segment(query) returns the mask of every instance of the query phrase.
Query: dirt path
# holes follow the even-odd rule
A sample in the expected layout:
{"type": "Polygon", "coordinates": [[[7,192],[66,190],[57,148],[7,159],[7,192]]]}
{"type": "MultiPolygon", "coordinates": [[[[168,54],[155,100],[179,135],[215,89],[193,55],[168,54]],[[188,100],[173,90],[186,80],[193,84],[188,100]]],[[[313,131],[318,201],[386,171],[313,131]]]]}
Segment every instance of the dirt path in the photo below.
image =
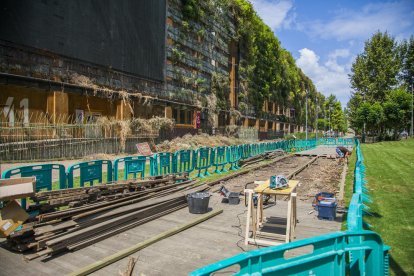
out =
{"type": "MultiPolygon", "coordinates": [[[[339,186],[343,165],[338,164],[337,160],[322,158],[318,158],[315,162],[294,177],[294,179],[299,180],[300,184],[297,189],[298,197],[302,200],[312,200],[315,195],[321,191],[339,193],[339,186]]],[[[265,180],[269,178],[273,175],[288,175],[311,160],[314,157],[306,156],[292,156],[265,168],[256,170],[242,176],[231,179],[223,183],[229,191],[239,192],[243,192],[246,184],[254,182],[256,180],[265,180]]],[[[250,187],[254,186],[252,184],[248,186],[250,187]]]]}

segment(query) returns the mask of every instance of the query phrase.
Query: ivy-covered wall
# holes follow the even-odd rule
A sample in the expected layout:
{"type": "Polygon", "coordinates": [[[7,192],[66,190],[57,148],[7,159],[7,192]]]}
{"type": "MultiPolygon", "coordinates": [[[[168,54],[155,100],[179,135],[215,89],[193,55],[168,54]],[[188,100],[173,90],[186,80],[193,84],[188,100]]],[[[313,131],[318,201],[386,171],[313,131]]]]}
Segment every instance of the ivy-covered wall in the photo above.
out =
{"type": "Polygon", "coordinates": [[[235,43],[238,49],[237,62],[237,82],[235,86],[238,97],[236,109],[243,114],[250,115],[275,121],[285,121],[287,119],[266,114],[262,111],[265,101],[276,104],[281,108],[294,108],[295,122],[299,124],[304,122],[304,115],[306,92],[308,92],[309,106],[309,115],[308,119],[312,120],[316,112],[316,98],[322,104],[323,96],[318,92],[310,79],[297,67],[291,54],[283,48],[271,29],[264,23],[247,0],[169,0],[168,4],[167,21],[167,55],[168,61],[166,72],[168,90],[198,98],[200,105],[218,111],[231,109],[229,99],[230,85],[229,80],[230,62],[229,43],[235,43]]]}
{"type": "Polygon", "coordinates": [[[167,11],[167,37],[166,54],[167,58],[166,73],[166,83],[168,91],[197,99],[197,105],[204,108],[208,108],[210,112],[227,109],[229,105],[228,97],[229,91],[229,45],[235,32],[235,27],[230,18],[221,1],[195,1],[169,0],[167,11]]]}

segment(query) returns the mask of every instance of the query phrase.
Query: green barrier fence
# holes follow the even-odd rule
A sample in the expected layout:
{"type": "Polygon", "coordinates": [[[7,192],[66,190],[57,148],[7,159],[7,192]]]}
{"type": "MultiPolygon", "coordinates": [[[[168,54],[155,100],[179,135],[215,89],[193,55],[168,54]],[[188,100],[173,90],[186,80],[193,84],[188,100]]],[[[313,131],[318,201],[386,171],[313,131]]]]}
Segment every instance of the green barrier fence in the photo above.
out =
{"type": "Polygon", "coordinates": [[[113,164],[114,170],[114,181],[118,181],[119,179],[119,167],[121,163],[124,163],[124,180],[127,180],[129,175],[131,174],[133,175],[133,179],[136,179],[138,174],[140,174],[140,178],[143,179],[145,178],[145,174],[147,161],[147,157],[143,156],[129,156],[127,157],[126,157],[115,159],[113,164]]]}
{"type": "Polygon", "coordinates": [[[79,182],[80,187],[84,187],[85,183],[89,183],[91,187],[96,180],[97,184],[103,183],[103,168],[106,164],[107,170],[107,177],[106,182],[108,183],[112,181],[112,162],[109,160],[95,160],[91,161],[81,162],[70,166],[67,170],[67,174],[68,188],[74,188],[74,172],[78,170],[80,171],[79,182]]]}
{"type": "Polygon", "coordinates": [[[238,163],[241,159],[242,155],[240,146],[235,145],[233,146],[229,146],[227,150],[227,155],[228,162],[230,165],[230,170],[236,170],[240,168],[238,165],[238,163]]]}
{"type": "Polygon", "coordinates": [[[329,275],[364,275],[369,276],[386,275],[383,252],[385,247],[379,235],[374,232],[361,230],[356,232],[349,231],[332,233],[325,235],[292,242],[278,246],[274,246],[239,254],[235,256],[193,271],[190,276],[216,275],[226,272],[226,268],[231,267],[232,275],[329,275]],[[365,270],[360,274],[350,274],[350,269],[348,265],[349,256],[357,252],[365,257],[360,260],[365,270]],[[285,254],[289,251],[305,247],[312,247],[312,252],[286,259],[285,254]],[[363,242],[355,242],[354,238],[361,239],[363,242]]]}
{"type": "Polygon", "coordinates": [[[175,152],[174,155],[174,173],[181,174],[186,173],[190,174],[194,169],[196,161],[196,157],[194,153],[194,150],[186,149],[188,150],[180,150],[175,152]]]}
{"type": "MultiPolygon", "coordinates": [[[[36,191],[45,190],[49,191],[53,189],[52,182],[52,175],[54,171],[58,171],[59,181],[59,189],[66,189],[66,179],[65,168],[63,165],[55,164],[41,164],[43,165],[38,165],[22,166],[7,170],[2,173],[2,178],[11,178],[12,176],[29,177],[36,176],[36,191]]],[[[27,200],[22,198],[21,203],[22,208],[26,209],[27,200]]]]}
{"type": "MultiPolygon", "coordinates": [[[[72,188],[74,184],[74,179],[73,172],[80,169],[80,187],[88,182],[92,185],[94,181],[102,182],[103,166],[107,165],[107,177],[106,182],[119,181],[120,166],[121,162],[125,164],[124,175],[125,180],[130,176],[143,178],[147,175],[145,170],[148,157],[150,160],[150,176],[156,176],[174,173],[190,173],[197,169],[199,178],[210,174],[208,170],[211,166],[217,167],[215,172],[225,172],[227,169],[234,170],[238,169],[238,161],[252,157],[263,153],[281,149],[287,152],[297,151],[298,145],[300,145],[299,149],[305,149],[316,146],[315,140],[284,140],[282,141],[252,144],[246,144],[223,147],[219,147],[215,150],[208,148],[201,148],[194,150],[181,150],[174,153],[156,153],[152,157],[132,156],[125,157],[114,160],[113,169],[111,160],[96,160],[88,162],[80,162],[69,167],[65,175],[63,166],[58,168],[52,164],[28,166],[29,169],[20,170],[27,176],[37,174],[39,189],[44,187],[51,190],[51,171],[56,169],[61,171],[59,175],[61,188],[72,188]],[[39,169],[31,171],[29,170],[35,167],[39,169]],[[46,178],[48,181],[41,180],[46,178]]],[[[3,173],[3,178],[15,175],[10,173],[3,173]]],[[[332,140],[320,140],[319,143],[330,142],[332,140]]],[[[16,172],[17,168],[8,171],[16,172]]]]}
{"type": "Polygon", "coordinates": [[[173,173],[173,169],[175,165],[174,160],[174,155],[173,153],[165,152],[159,152],[161,153],[156,153],[151,157],[150,158],[150,175],[152,176],[156,176],[165,175],[173,173]]]}
{"type": "Polygon", "coordinates": [[[212,156],[213,154],[212,161],[213,165],[216,168],[214,172],[220,174],[223,172],[227,172],[229,171],[225,169],[225,167],[228,163],[228,155],[227,151],[229,150],[228,147],[224,146],[220,146],[222,147],[216,147],[212,149],[212,156]]]}
{"type": "Polygon", "coordinates": [[[212,163],[213,155],[212,148],[207,147],[203,147],[195,150],[194,153],[196,157],[195,168],[198,172],[197,177],[203,178],[210,175],[210,172],[207,170],[211,167],[212,163]],[[205,172],[203,174],[202,170],[203,171],[205,172]]]}

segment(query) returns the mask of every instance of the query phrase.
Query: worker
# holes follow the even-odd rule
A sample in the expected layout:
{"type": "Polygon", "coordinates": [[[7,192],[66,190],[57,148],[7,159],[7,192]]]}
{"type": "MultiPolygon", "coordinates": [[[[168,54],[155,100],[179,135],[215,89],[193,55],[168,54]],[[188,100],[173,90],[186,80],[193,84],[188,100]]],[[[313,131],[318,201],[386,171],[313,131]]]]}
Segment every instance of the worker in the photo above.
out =
{"type": "Polygon", "coordinates": [[[350,150],[345,147],[341,146],[338,146],[336,149],[336,151],[340,158],[340,162],[341,162],[346,159],[348,165],[348,156],[349,156],[353,153],[350,150]]]}

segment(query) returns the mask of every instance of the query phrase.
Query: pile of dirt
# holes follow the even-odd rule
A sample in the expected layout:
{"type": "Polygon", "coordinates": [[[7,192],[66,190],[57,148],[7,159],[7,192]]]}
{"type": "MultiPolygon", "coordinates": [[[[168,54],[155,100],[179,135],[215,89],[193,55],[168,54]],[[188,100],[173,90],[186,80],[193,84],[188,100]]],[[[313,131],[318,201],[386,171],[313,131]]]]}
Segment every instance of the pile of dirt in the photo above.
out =
{"type": "Polygon", "coordinates": [[[188,134],[181,137],[174,138],[174,139],[169,141],[167,140],[155,146],[158,152],[174,152],[178,150],[185,149],[195,149],[201,147],[210,147],[225,146],[242,144],[247,143],[252,143],[249,141],[233,137],[229,137],[220,135],[211,136],[205,133],[198,135],[194,135],[188,134]]]}

